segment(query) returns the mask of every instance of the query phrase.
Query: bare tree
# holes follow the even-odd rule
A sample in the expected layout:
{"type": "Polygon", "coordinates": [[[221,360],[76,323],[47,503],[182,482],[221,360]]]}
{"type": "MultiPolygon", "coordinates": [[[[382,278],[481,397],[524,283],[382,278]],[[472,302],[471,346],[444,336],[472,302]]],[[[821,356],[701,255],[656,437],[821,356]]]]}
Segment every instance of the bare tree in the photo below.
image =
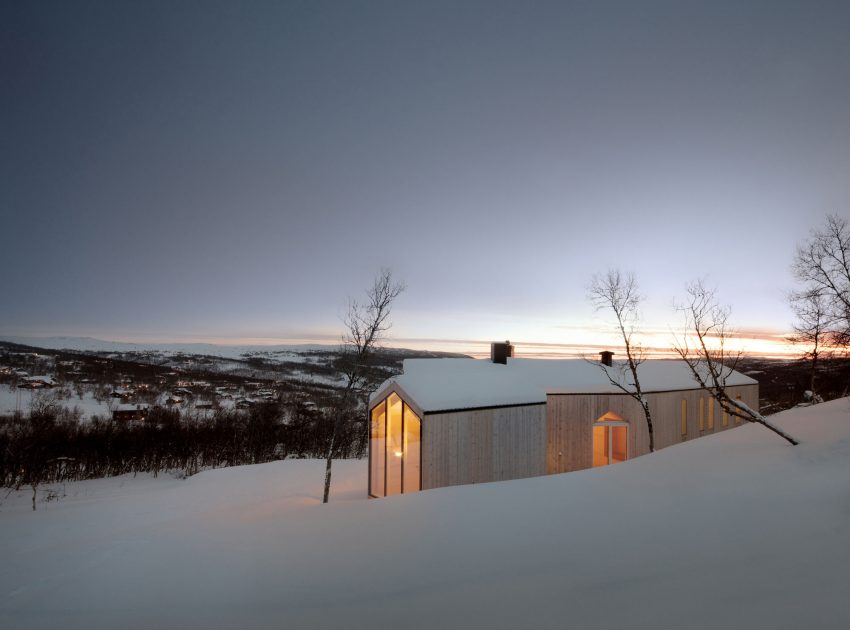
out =
{"type": "Polygon", "coordinates": [[[791,295],[791,305],[798,321],[794,324],[794,333],[789,339],[792,343],[805,345],[808,349],[803,353],[802,358],[810,363],[810,378],[809,389],[812,401],[816,402],[820,401],[816,388],[816,372],[819,358],[829,354],[830,336],[827,315],[826,301],[822,293],[814,289],[804,292],[797,292],[791,295]]]}
{"type": "Polygon", "coordinates": [[[366,292],[366,299],[363,304],[355,300],[350,300],[343,321],[346,329],[342,341],[341,362],[345,383],[344,388],[332,410],[332,427],[327,456],[323,498],[323,503],[328,503],[331,484],[333,454],[342,423],[350,421],[357,415],[359,406],[358,396],[367,394],[372,383],[370,378],[369,361],[372,353],[391,326],[389,318],[394,301],[406,289],[404,284],[393,279],[391,270],[383,268],[376,276],[371,287],[366,292]]]}
{"type": "Polygon", "coordinates": [[[792,295],[792,300],[812,294],[817,294],[822,301],[825,334],[830,344],[839,347],[846,348],[850,343],[850,227],[845,219],[829,214],[823,227],[812,231],[811,236],[798,246],[792,267],[795,277],[803,285],[802,290],[792,295]]]}
{"type": "Polygon", "coordinates": [[[707,289],[702,281],[697,281],[687,287],[688,301],[679,307],[685,318],[685,332],[676,337],[674,350],[688,366],[694,378],[705,391],[715,399],[723,410],[730,415],[746,421],[761,424],[794,445],[800,443],[741,400],[734,399],[727,393],[727,380],[733,373],[742,355],[741,351],[728,351],[726,344],[732,333],[728,323],[731,308],[719,304],[714,289],[707,289]]]}
{"type": "Polygon", "coordinates": [[[642,345],[634,339],[639,317],[638,309],[642,300],[634,274],[623,274],[619,269],[610,269],[605,275],[595,274],[588,288],[588,296],[597,310],[610,309],[614,314],[619,332],[625,345],[626,361],[616,362],[610,367],[598,364],[612,384],[639,403],[643,411],[648,429],[650,453],[654,451],[654,434],[651,413],[648,401],[643,395],[638,373],[638,367],[646,358],[642,345]]]}

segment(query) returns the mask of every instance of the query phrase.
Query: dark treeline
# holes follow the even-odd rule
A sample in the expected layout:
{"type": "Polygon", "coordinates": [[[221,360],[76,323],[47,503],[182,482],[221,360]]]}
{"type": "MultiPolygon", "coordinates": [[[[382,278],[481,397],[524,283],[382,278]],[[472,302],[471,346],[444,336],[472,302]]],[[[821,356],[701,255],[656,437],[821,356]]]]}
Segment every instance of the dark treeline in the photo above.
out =
{"type": "MultiPolygon", "coordinates": [[[[41,483],[79,480],[139,472],[157,473],[169,470],[182,470],[189,476],[202,469],[264,462],[291,457],[320,457],[327,454],[332,428],[332,420],[320,411],[308,409],[297,403],[290,404],[270,403],[259,404],[249,411],[220,411],[207,417],[164,408],[153,408],[146,419],[126,422],[95,418],[88,422],[80,422],[77,416],[58,405],[43,405],[27,413],[0,418],[0,485],[7,487],[35,486],[41,483]]],[[[366,452],[361,421],[339,423],[347,429],[334,442],[335,458],[360,457],[366,452]]]]}

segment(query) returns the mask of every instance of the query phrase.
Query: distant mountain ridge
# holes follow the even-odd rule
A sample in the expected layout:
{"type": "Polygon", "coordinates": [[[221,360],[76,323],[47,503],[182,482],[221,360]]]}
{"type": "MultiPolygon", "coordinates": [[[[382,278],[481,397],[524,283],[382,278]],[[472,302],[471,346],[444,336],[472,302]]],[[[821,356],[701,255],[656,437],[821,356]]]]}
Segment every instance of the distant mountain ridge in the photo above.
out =
{"type": "Polygon", "coordinates": [[[283,352],[292,351],[332,351],[340,346],[336,344],[271,344],[267,345],[191,343],[141,343],[110,341],[89,337],[46,337],[2,336],[1,341],[45,349],[90,352],[139,352],[152,351],[207,355],[228,358],[236,358],[247,353],[283,352]]]}

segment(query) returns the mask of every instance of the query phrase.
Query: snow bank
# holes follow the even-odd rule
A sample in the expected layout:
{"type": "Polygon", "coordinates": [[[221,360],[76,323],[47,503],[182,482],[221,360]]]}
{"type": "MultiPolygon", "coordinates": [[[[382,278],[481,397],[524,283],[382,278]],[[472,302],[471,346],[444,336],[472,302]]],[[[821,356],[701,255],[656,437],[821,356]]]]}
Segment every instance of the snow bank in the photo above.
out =
{"type": "Polygon", "coordinates": [[[294,461],[206,472],[184,481],[169,478],[104,480],[67,485],[68,498],[29,510],[26,495],[9,497],[0,508],[0,625],[11,628],[287,627],[458,628],[840,628],[850,627],[847,580],[850,563],[850,403],[847,399],[772,416],[774,421],[804,441],[794,448],[761,427],[750,425],[677,446],[617,466],[562,475],[436,490],[379,500],[365,501],[366,465],[363,461],[336,462],[333,503],[320,506],[322,462],[294,461]]]}
{"type": "MultiPolygon", "coordinates": [[[[41,390],[23,389],[0,383],[0,415],[10,415],[18,411],[25,415],[32,410],[33,404],[41,397],[50,396],[57,390],[41,390]]],[[[82,398],[74,394],[67,398],[55,400],[57,404],[71,410],[76,409],[80,411],[82,421],[88,421],[93,416],[111,417],[111,411],[107,402],[98,402],[91,391],[85,391],[82,398]]]]}

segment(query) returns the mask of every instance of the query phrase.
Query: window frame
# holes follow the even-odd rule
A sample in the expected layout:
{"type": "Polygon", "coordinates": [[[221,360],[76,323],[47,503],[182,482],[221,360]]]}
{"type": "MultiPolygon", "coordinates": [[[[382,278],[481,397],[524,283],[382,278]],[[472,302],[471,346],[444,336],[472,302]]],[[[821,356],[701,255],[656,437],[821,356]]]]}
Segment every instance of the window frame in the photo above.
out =
{"type": "Polygon", "coordinates": [[[709,396],[708,401],[708,419],[707,426],[708,430],[713,431],[715,426],[715,400],[713,396],[709,396]]]}
{"type": "MultiPolygon", "coordinates": [[[[387,429],[389,422],[389,407],[388,400],[394,393],[401,402],[401,438],[403,443],[405,432],[405,409],[409,408],[411,412],[418,420],[420,425],[419,438],[419,490],[408,492],[409,493],[422,491],[424,440],[422,428],[423,422],[423,415],[418,413],[397,391],[390,390],[378,403],[367,409],[367,420],[369,424],[368,445],[368,469],[367,494],[369,498],[387,498],[388,447],[389,441],[387,434],[387,429]],[[372,493],[372,460],[373,456],[372,441],[372,412],[383,404],[385,429],[384,452],[384,495],[376,495],[372,493]]],[[[405,456],[402,456],[401,468],[400,492],[392,495],[404,494],[405,456]]]]}
{"type": "MultiPolygon", "coordinates": [[[[626,448],[625,462],[630,460],[630,423],[624,419],[618,420],[603,420],[607,414],[605,414],[591,424],[591,463],[593,462],[594,456],[594,450],[593,429],[600,427],[604,428],[625,427],[626,431],[626,438],[625,442],[626,448]]],[[[600,466],[596,466],[592,464],[590,468],[599,468],[614,465],[613,459],[613,431],[608,431],[608,463],[600,466]]]]}

